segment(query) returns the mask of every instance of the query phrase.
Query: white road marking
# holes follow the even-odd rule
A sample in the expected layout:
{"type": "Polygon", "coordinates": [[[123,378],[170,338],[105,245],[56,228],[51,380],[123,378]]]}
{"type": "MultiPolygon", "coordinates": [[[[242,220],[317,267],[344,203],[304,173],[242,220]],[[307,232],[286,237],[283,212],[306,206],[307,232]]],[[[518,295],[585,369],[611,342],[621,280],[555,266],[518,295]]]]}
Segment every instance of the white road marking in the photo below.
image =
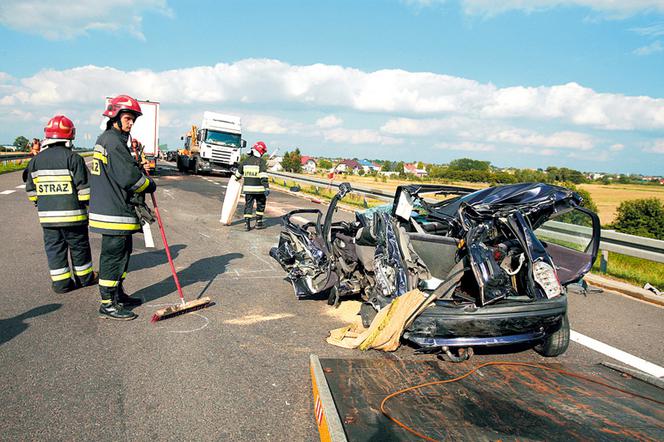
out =
{"type": "Polygon", "coordinates": [[[20,184],[22,185],[16,186],[16,189],[21,189],[26,187],[26,185],[24,184],[20,184]]]}
{"type": "Polygon", "coordinates": [[[199,232],[200,235],[206,238],[210,238],[211,237],[201,232],[199,232]]]}
{"type": "Polygon", "coordinates": [[[224,321],[225,324],[240,325],[251,325],[256,323],[274,320],[293,317],[296,315],[288,313],[283,313],[281,314],[274,314],[266,316],[258,315],[254,314],[245,316],[241,318],[238,318],[224,321]]]}
{"type": "Polygon", "coordinates": [[[15,190],[7,190],[0,192],[0,195],[6,195],[11,194],[17,191],[15,190]]]}
{"type": "Polygon", "coordinates": [[[664,377],[664,367],[659,366],[618,349],[572,330],[571,329],[570,334],[571,340],[612,358],[628,365],[658,378],[664,377]]]}

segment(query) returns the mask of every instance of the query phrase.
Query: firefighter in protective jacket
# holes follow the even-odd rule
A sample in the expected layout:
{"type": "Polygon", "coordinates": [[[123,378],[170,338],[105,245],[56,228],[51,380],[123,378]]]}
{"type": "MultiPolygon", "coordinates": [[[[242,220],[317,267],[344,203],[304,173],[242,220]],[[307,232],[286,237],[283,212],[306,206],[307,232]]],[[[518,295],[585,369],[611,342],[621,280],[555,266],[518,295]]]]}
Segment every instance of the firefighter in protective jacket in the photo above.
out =
{"type": "Polygon", "coordinates": [[[75,137],[75,128],[73,122],[65,116],[57,115],[50,120],[44,130],[45,134],[43,149],[28,164],[26,176],[26,189],[29,199],[35,203],[38,209],[39,219],[43,229],[44,244],[51,276],[53,290],[57,293],[65,293],[78,287],[91,285],[95,283],[88,233],[88,220],[87,207],[90,197],[90,189],[88,183],[88,171],[82,157],[72,152],[72,142],[75,137]],[[71,266],[68,256],[71,252],[71,266]]]}
{"type": "Polygon", "coordinates": [[[99,269],[99,283],[101,298],[100,317],[121,320],[135,319],[136,315],[126,308],[142,304],[140,299],[129,297],[123,290],[123,282],[126,277],[130,257],[132,250],[132,235],[142,229],[135,208],[137,199],[156,190],[156,185],[153,179],[145,175],[130,153],[129,142],[130,131],[136,119],[142,115],[140,104],[133,98],[123,94],[110,100],[103,114],[107,119],[106,129],[96,140],[90,172],[91,191],[90,210],[90,231],[102,234],[102,242],[99,269]]]}
{"type": "Polygon", "coordinates": [[[256,228],[261,229],[265,228],[263,220],[267,197],[269,194],[269,184],[266,165],[261,158],[268,150],[264,142],[259,141],[254,144],[248,157],[242,161],[235,175],[239,179],[244,176],[243,191],[245,198],[244,215],[246,230],[251,230],[251,220],[253,217],[253,212],[254,200],[256,203],[256,228]]]}

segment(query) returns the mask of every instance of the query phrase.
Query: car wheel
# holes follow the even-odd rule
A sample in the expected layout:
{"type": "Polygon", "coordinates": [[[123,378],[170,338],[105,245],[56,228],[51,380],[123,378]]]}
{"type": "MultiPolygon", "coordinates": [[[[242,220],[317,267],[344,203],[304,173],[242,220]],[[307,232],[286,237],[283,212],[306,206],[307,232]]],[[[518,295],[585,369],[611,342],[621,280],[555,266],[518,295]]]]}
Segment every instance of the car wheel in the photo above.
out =
{"type": "Polygon", "coordinates": [[[567,312],[563,317],[560,329],[546,338],[543,342],[534,347],[534,350],[541,355],[547,357],[555,357],[563,354],[568,349],[570,338],[570,327],[567,312]]]}
{"type": "Polygon", "coordinates": [[[363,303],[360,309],[360,313],[362,321],[363,328],[369,328],[373,320],[377,316],[377,312],[371,304],[367,303],[363,303]]]}

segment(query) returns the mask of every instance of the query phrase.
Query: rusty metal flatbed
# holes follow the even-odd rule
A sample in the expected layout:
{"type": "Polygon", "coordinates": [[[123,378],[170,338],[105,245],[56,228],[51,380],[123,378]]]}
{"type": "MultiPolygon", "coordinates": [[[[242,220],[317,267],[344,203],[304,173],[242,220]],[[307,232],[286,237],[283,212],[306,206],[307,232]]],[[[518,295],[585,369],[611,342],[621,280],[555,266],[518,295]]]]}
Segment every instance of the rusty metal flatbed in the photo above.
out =
{"type": "MultiPolygon", "coordinates": [[[[460,381],[429,386],[403,393],[390,399],[385,405],[386,411],[405,425],[433,440],[536,440],[559,441],[584,440],[664,440],[664,390],[656,379],[651,383],[631,375],[603,365],[586,366],[551,363],[543,365],[546,369],[524,366],[495,365],[483,367],[460,381]]],[[[390,394],[410,386],[455,378],[481,365],[472,363],[454,364],[434,361],[382,359],[319,359],[312,354],[311,367],[314,396],[314,414],[322,441],[384,441],[423,440],[386,418],[380,411],[381,401],[390,394]]]]}

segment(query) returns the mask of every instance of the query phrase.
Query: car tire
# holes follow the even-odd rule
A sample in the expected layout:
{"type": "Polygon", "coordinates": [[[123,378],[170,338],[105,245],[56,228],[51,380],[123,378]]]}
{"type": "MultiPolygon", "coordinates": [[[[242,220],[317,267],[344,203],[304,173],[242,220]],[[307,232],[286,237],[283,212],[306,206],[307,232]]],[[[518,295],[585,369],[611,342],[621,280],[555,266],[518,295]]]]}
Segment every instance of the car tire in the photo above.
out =
{"type": "Polygon", "coordinates": [[[360,310],[360,314],[362,322],[363,328],[369,328],[372,322],[376,316],[377,312],[372,304],[366,303],[362,303],[360,310]]]}
{"type": "Polygon", "coordinates": [[[547,337],[543,342],[535,346],[534,350],[541,355],[547,357],[556,357],[562,355],[568,349],[570,338],[570,327],[567,312],[563,317],[560,329],[547,337]]]}

